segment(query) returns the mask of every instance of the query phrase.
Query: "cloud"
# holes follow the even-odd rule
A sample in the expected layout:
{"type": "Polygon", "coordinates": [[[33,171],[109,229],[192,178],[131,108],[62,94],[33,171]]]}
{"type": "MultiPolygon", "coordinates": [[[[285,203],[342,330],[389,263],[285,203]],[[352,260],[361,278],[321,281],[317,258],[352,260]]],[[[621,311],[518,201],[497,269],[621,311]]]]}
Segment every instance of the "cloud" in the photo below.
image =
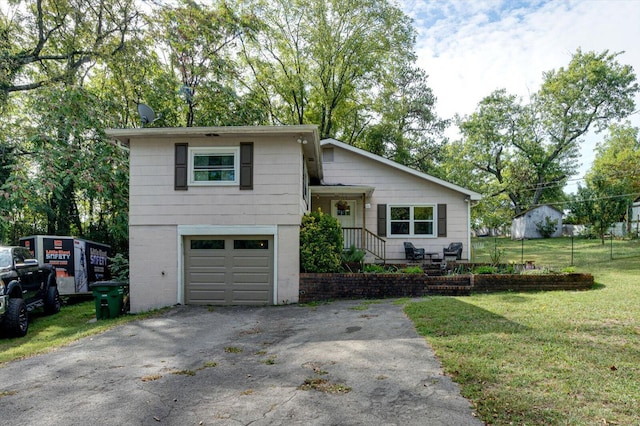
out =
{"type": "MultiPolygon", "coordinates": [[[[437,108],[440,115],[448,119],[456,114],[464,115],[473,112],[479,101],[496,89],[503,88],[526,99],[530,94],[538,90],[542,82],[543,72],[567,66],[573,54],[579,47],[584,51],[626,52],[618,57],[619,63],[632,65],[637,73],[640,68],[640,50],[637,45],[640,38],[640,1],[631,0],[573,1],[560,0],[538,1],[486,1],[404,0],[399,6],[411,17],[418,32],[417,47],[418,63],[429,75],[429,83],[438,99],[437,108]]],[[[593,145],[602,137],[591,134],[583,147],[583,173],[593,161],[593,145]]],[[[640,113],[631,117],[634,125],[640,126],[640,113]]],[[[637,101],[640,106],[640,96],[637,101]]]]}

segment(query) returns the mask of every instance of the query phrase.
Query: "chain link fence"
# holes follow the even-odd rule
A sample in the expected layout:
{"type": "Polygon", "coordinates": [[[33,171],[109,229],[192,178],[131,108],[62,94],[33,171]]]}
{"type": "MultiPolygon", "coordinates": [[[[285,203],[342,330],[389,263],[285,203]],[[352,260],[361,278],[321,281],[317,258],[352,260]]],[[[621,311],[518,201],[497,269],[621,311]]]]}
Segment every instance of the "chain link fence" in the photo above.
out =
{"type": "Polygon", "coordinates": [[[584,267],[593,264],[608,262],[615,260],[640,258],[640,239],[623,239],[608,235],[605,240],[574,237],[565,237],[545,239],[531,239],[513,240],[505,238],[484,237],[472,238],[471,261],[475,263],[504,264],[514,263],[531,267],[548,267],[552,269],[559,269],[571,266],[584,267]]]}

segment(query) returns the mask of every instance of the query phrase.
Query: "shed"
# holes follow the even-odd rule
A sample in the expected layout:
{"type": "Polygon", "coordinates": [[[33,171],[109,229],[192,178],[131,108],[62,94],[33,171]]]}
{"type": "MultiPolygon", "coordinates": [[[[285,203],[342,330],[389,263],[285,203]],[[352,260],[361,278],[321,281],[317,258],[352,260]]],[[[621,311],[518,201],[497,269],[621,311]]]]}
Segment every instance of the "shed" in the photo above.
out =
{"type": "Polygon", "coordinates": [[[517,240],[525,238],[530,239],[543,238],[540,228],[548,223],[555,223],[555,230],[549,237],[558,237],[562,235],[562,220],[563,212],[560,210],[550,205],[541,205],[525,211],[514,217],[512,222],[511,233],[512,239],[517,240]]]}

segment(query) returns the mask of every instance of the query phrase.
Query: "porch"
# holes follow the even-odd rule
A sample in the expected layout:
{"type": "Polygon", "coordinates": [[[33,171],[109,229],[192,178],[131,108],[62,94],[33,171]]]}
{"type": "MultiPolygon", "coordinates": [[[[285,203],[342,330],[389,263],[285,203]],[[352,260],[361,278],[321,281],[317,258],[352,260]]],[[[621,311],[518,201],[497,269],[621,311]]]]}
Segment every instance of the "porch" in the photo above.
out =
{"type": "Polygon", "coordinates": [[[311,186],[311,210],[316,212],[319,208],[324,214],[329,214],[341,224],[345,250],[353,246],[357,249],[364,251],[369,262],[386,263],[386,241],[370,230],[368,223],[373,223],[375,218],[372,216],[370,200],[375,188],[370,186],[323,185],[321,186],[311,186]]]}

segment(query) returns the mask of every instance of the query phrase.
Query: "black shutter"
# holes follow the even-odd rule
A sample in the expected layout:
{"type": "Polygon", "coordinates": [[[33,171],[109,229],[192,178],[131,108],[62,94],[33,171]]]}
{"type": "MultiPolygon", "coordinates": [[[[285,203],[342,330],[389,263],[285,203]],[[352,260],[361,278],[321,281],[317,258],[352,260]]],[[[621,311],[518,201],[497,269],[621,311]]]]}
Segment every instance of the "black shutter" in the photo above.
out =
{"type": "Polygon", "coordinates": [[[378,236],[385,237],[387,236],[387,204],[377,204],[377,224],[378,236]]]}
{"type": "Polygon", "coordinates": [[[438,227],[438,237],[447,237],[447,204],[438,204],[437,209],[438,210],[437,215],[438,221],[437,225],[438,227]]]}
{"type": "Polygon", "coordinates": [[[240,190],[253,190],[253,142],[241,142],[240,145],[240,190]]]}
{"type": "Polygon", "coordinates": [[[175,143],[175,169],[174,190],[188,190],[188,143],[175,143]]]}

